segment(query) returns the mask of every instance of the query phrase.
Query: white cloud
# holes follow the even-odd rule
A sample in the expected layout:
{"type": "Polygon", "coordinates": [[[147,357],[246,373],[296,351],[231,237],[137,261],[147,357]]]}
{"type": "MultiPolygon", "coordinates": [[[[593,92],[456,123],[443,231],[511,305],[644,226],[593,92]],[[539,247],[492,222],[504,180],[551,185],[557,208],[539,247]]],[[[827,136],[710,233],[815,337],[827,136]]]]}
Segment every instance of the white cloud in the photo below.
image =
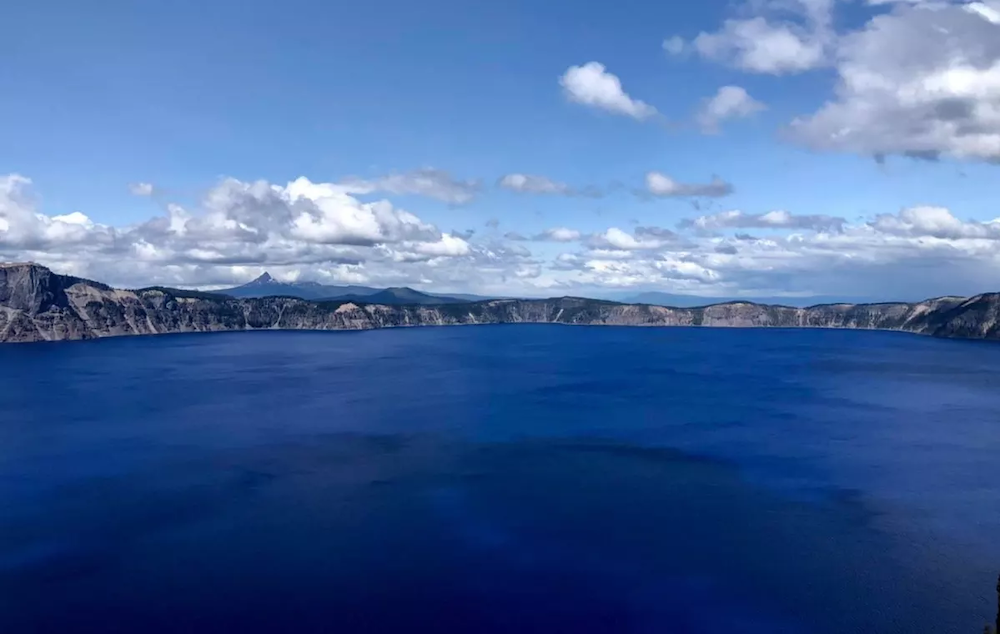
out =
{"type": "Polygon", "coordinates": [[[618,77],[606,71],[605,65],[596,62],[590,62],[581,66],[571,66],[559,79],[565,95],[570,101],[641,120],[654,116],[657,112],[655,108],[641,101],[631,98],[624,90],[618,77]]]}
{"type": "Polygon", "coordinates": [[[557,227],[548,229],[537,236],[533,239],[540,241],[567,242],[571,242],[581,239],[581,234],[579,231],[563,227],[557,227]]]}
{"type": "MultiPolygon", "coordinates": [[[[687,45],[704,58],[755,73],[790,74],[825,67],[834,68],[837,79],[833,97],[816,111],[793,119],[786,137],[815,149],[856,153],[880,159],[892,154],[933,160],[944,157],[966,160],[1000,162],[1000,0],[866,0],[870,13],[859,25],[838,33],[834,28],[833,9],[840,4],[833,0],[753,0],[740,4],[743,14],[725,21],[718,30],[703,32],[687,45]]],[[[699,118],[703,128],[713,132],[719,121],[707,107],[699,118]]],[[[677,50],[681,43],[672,40],[669,47],[677,50]]]]}
{"type": "Polygon", "coordinates": [[[68,214],[51,217],[53,222],[61,223],[86,227],[92,227],[93,224],[89,217],[78,211],[68,214]]]}
{"type": "MultiPolygon", "coordinates": [[[[840,231],[824,231],[821,223],[792,220],[780,213],[754,215],[750,221],[722,223],[768,227],[815,225],[817,230],[778,235],[766,239],[697,237],[648,249],[637,248],[630,235],[620,229],[603,234],[619,247],[614,251],[611,244],[590,250],[589,255],[568,254],[557,262],[560,270],[573,272],[572,280],[581,285],[663,290],[712,296],[769,296],[826,294],[867,297],[877,300],[913,299],[946,294],[972,294],[989,288],[1000,271],[1000,256],[995,241],[972,237],[937,237],[922,235],[928,233],[947,235],[938,228],[877,230],[875,222],[856,225],[841,225],[840,231]]],[[[979,226],[965,227],[950,235],[975,236],[983,231],[979,226]]],[[[913,219],[907,214],[900,215],[906,225],[913,219]]]]}
{"type": "Polygon", "coordinates": [[[683,227],[707,231],[714,231],[731,228],[788,229],[802,229],[815,231],[840,232],[846,223],[846,219],[823,215],[794,215],[786,211],[780,210],[759,214],[748,214],[738,210],[732,210],[710,215],[702,216],[695,219],[681,222],[683,227]]]}
{"type": "Polygon", "coordinates": [[[665,228],[653,226],[637,226],[634,230],[634,235],[644,238],[653,238],[665,241],[677,240],[678,236],[675,232],[665,228]]]}
{"type": "Polygon", "coordinates": [[[869,225],[880,232],[900,236],[929,237],[948,240],[977,239],[1000,240],[1000,221],[987,222],[963,221],[954,216],[949,209],[940,207],[923,206],[904,209],[897,214],[881,214],[869,225]]]}
{"type": "Polygon", "coordinates": [[[766,109],[766,106],[749,95],[744,88],[737,86],[722,86],[715,95],[703,104],[696,118],[703,131],[711,133],[717,132],[720,124],[728,120],[749,117],[756,113],[766,109]]]}
{"type": "Polygon", "coordinates": [[[53,246],[73,246],[91,241],[104,245],[113,239],[114,233],[109,228],[93,224],[88,217],[79,212],[50,217],[36,212],[29,193],[31,179],[14,174],[0,177],[0,245],[9,245],[13,248],[27,250],[43,250],[53,246]]]}
{"type": "Polygon", "coordinates": [[[662,43],[662,47],[669,55],[678,56],[684,54],[688,49],[687,44],[683,38],[676,35],[666,39],[662,43]]]}
{"type": "Polygon", "coordinates": [[[152,195],[154,191],[154,188],[152,184],[144,182],[137,182],[129,185],[129,191],[134,195],[147,197],[152,195]]]}
{"type": "Polygon", "coordinates": [[[366,194],[383,192],[400,195],[414,195],[427,197],[458,205],[470,203],[481,190],[481,183],[476,180],[458,180],[446,171],[432,168],[425,168],[406,172],[392,174],[371,179],[353,177],[343,180],[339,185],[349,194],[366,194]]]}
{"type": "Polygon", "coordinates": [[[992,24],[1000,24],[1000,2],[986,0],[986,2],[974,2],[963,6],[964,9],[978,15],[992,24]]]}
{"type": "Polygon", "coordinates": [[[884,299],[979,292],[992,289],[1000,272],[1000,222],[966,221],[947,208],[923,206],[875,216],[852,223],[835,216],[777,211],[758,214],[735,211],[706,215],[684,222],[677,233],[660,227],[638,226],[631,232],[615,226],[587,235],[567,227],[555,227],[530,238],[561,243],[565,252],[551,255],[547,245],[535,256],[527,247],[533,244],[443,231],[386,201],[361,202],[338,185],[301,178],[284,185],[226,179],[215,185],[197,207],[168,206],[162,215],[128,226],[106,226],[85,210],[49,216],[38,208],[26,177],[0,176],[0,260],[35,260],[62,272],[128,286],[158,284],[215,287],[248,281],[266,270],[278,278],[383,286],[416,285],[432,290],[508,295],[582,295],[608,288],[651,289],[716,296],[728,295],[843,294],[884,299]],[[749,229],[765,236],[755,238],[740,232],[749,229]]]}
{"type": "Polygon", "coordinates": [[[665,244],[673,239],[673,235],[659,234],[654,231],[636,231],[635,234],[630,234],[616,227],[612,227],[602,233],[592,237],[590,241],[590,246],[595,249],[602,250],[608,249],[622,251],[650,250],[662,248],[665,244]]]}
{"type": "Polygon", "coordinates": [[[791,126],[792,137],[815,148],[838,150],[878,156],[896,154],[927,158],[946,156],[962,159],[1000,161],[1000,2],[962,4],[896,4],[891,11],[874,17],[862,30],[841,37],[837,61],[839,81],[834,98],[813,115],[797,119],[791,126]]]}
{"type": "Polygon", "coordinates": [[[569,185],[546,178],[542,176],[513,173],[501,177],[498,182],[499,187],[518,193],[571,195],[575,192],[569,185]]]}
{"type": "Polygon", "coordinates": [[[827,64],[836,35],[832,28],[833,11],[836,0],[750,0],[739,5],[742,12],[739,17],[725,20],[720,30],[702,32],[691,41],[690,47],[705,59],[729,65],[749,72],[778,75],[804,72],[827,64]]]}
{"type": "Polygon", "coordinates": [[[720,279],[722,274],[715,270],[692,261],[673,257],[667,257],[653,262],[653,266],[662,274],[669,279],[686,279],[699,281],[710,285],[720,279]]]}
{"type": "Polygon", "coordinates": [[[518,173],[511,173],[498,179],[497,186],[506,190],[522,194],[547,195],[558,195],[574,197],[602,198],[605,194],[601,188],[593,185],[577,188],[562,182],[553,180],[543,176],[518,173]]]}
{"type": "Polygon", "coordinates": [[[825,62],[827,41],[825,37],[818,33],[789,23],[775,24],[760,16],[752,18],[726,20],[721,30],[713,33],[703,32],[693,40],[692,46],[703,58],[731,65],[750,72],[778,75],[801,72],[819,67],[825,62]]]}
{"type": "Polygon", "coordinates": [[[425,255],[437,257],[454,257],[467,255],[471,252],[471,248],[468,242],[461,238],[448,234],[443,234],[438,242],[426,242],[413,244],[412,249],[416,252],[425,255]]]}
{"type": "Polygon", "coordinates": [[[573,242],[581,239],[582,235],[580,231],[564,227],[554,227],[546,230],[530,237],[515,231],[508,232],[504,235],[504,239],[516,242],[532,241],[541,242],[573,242]]]}
{"type": "Polygon", "coordinates": [[[715,198],[728,196],[733,193],[734,189],[732,185],[718,177],[714,177],[709,183],[682,183],[660,172],[652,171],[647,173],[645,180],[647,194],[658,197],[704,197],[715,198]]]}
{"type": "Polygon", "coordinates": [[[282,187],[262,181],[249,183],[227,178],[211,189],[198,209],[190,210],[168,204],[165,214],[132,226],[112,227],[94,222],[82,212],[51,216],[39,212],[29,194],[30,180],[17,176],[0,177],[0,259],[31,259],[49,263],[59,269],[125,284],[222,284],[239,281],[267,266],[287,279],[309,270],[310,278],[357,283],[362,275],[368,280],[405,281],[427,277],[421,266],[434,267],[442,260],[491,261],[499,272],[520,266],[524,257],[510,253],[488,256],[461,237],[446,233],[383,200],[364,204],[333,183],[315,183],[302,177],[282,187]],[[415,262],[404,272],[392,264],[397,262],[415,262]]]}

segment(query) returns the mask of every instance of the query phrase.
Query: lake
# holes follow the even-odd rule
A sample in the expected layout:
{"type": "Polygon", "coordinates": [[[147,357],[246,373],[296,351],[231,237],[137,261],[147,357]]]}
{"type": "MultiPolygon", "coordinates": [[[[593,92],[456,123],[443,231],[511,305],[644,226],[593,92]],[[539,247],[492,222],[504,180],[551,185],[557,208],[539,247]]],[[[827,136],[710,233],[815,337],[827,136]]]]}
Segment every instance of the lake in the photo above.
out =
{"type": "Polygon", "coordinates": [[[0,347],[0,632],[527,632],[704,633],[978,632],[994,619],[1000,542],[1000,346],[881,332],[606,328],[517,325],[328,333],[274,332],[170,336],[0,347]]]}

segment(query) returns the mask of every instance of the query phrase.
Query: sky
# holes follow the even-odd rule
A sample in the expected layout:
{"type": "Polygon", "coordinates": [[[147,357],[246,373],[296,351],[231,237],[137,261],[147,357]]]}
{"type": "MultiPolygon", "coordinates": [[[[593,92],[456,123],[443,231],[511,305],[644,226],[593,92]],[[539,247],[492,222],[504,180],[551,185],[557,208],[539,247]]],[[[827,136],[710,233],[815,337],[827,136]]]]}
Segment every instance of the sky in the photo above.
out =
{"type": "Polygon", "coordinates": [[[233,0],[162,2],[38,0],[5,7],[0,45],[0,260],[33,260],[59,271],[129,287],[159,284],[210,289],[244,283],[267,271],[277,279],[526,296],[595,295],[656,291],[723,298],[836,296],[896,300],[1000,290],[1000,0],[749,0],[652,3],[638,0],[405,1],[233,0]]]}

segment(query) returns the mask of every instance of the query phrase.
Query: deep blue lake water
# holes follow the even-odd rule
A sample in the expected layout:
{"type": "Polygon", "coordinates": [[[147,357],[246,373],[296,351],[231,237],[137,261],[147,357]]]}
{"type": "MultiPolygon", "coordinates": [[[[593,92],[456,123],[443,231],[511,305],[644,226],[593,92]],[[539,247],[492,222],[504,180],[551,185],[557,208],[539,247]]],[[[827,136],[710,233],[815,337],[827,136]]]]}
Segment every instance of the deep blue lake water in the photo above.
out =
{"type": "Polygon", "coordinates": [[[1000,565],[1000,346],[875,332],[592,328],[502,326],[345,333],[260,333],[170,336],[0,348],[0,632],[544,632],[687,633],[979,632],[994,617],[996,576],[1000,565]]]}

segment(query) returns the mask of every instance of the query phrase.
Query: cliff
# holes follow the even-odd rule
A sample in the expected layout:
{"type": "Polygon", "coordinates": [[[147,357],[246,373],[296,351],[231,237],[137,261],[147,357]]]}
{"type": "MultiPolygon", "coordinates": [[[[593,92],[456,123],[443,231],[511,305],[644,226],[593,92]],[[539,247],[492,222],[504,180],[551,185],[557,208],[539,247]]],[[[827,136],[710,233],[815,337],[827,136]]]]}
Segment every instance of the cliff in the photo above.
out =
{"type": "Polygon", "coordinates": [[[0,264],[0,342],[27,342],[92,339],[112,336],[267,329],[332,330],[356,330],[406,326],[523,323],[551,323],[584,325],[675,326],[889,329],[936,336],[981,339],[1000,339],[1000,294],[986,294],[967,299],[951,297],[911,303],[825,305],[801,308],[735,302],[696,308],[673,308],[575,298],[532,300],[492,300],[460,304],[393,306],[351,301],[316,302],[292,298],[233,298],[216,294],[160,288],[120,290],[92,281],[56,274],[43,266],[28,264],[0,264]]]}

